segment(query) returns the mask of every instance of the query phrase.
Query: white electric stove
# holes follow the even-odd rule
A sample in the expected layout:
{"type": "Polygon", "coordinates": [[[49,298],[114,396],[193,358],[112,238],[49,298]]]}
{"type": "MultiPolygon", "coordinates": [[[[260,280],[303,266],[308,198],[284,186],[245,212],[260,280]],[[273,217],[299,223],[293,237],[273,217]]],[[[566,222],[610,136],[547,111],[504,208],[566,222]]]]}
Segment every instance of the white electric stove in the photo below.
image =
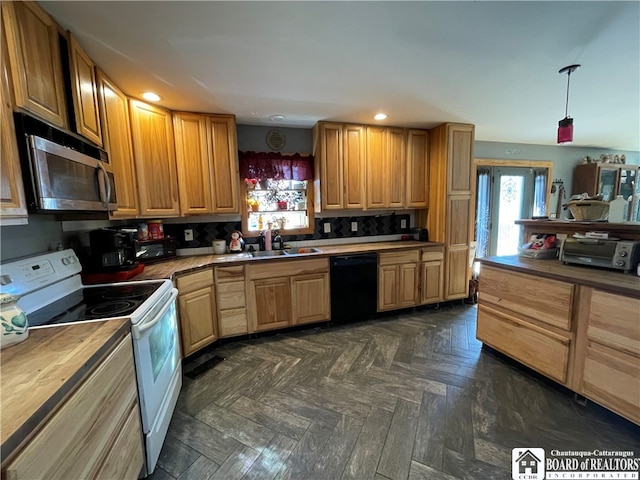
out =
{"type": "Polygon", "coordinates": [[[80,277],[81,265],[73,250],[69,249],[22,259],[3,264],[0,273],[0,292],[20,295],[19,305],[27,315],[29,328],[53,328],[60,325],[128,318],[131,324],[140,406],[146,451],[146,475],[154,471],[178,397],[182,382],[176,306],[177,291],[169,280],[134,281],[99,285],[83,286],[80,277]]]}

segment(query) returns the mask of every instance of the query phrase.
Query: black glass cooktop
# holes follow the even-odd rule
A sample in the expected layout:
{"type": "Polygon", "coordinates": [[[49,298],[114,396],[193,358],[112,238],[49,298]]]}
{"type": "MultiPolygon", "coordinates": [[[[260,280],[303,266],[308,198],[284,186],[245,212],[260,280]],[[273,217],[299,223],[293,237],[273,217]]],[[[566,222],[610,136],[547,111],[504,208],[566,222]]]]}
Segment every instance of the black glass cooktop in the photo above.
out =
{"type": "Polygon", "coordinates": [[[34,312],[27,315],[29,326],[48,325],[54,324],[69,323],[107,318],[129,316],[160,287],[161,282],[155,283],[131,284],[97,287],[89,287],[81,289],[54,302],[34,312]]]}

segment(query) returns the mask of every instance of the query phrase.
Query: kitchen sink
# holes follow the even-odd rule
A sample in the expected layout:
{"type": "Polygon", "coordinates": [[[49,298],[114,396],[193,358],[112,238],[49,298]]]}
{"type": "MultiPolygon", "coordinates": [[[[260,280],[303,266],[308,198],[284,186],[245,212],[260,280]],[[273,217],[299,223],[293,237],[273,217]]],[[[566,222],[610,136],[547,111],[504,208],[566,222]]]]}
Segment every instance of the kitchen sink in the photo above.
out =
{"type": "Polygon", "coordinates": [[[302,247],[298,248],[295,248],[284,250],[284,254],[287,255],[304,255],[316,253],[322,253],[322,250],[312,247],[302,247]]]}
{"type": "Polygon", "coordinates": [[[282,250],[273,250],[269,251],[255,251],[250,254],[254,257],[268,257],[281,256],[285,255],[284,251],[282,250]]]}

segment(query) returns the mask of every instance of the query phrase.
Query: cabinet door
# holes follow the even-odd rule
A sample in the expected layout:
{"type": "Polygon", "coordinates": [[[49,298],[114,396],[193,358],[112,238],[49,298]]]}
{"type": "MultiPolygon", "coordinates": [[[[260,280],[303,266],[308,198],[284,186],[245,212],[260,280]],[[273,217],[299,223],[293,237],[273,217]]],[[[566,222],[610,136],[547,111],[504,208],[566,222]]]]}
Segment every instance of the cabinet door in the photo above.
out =
{"type": "Polygon", "coordinates": [[[14,125],[9,79],[4,32],[0,32],[2,43],[0,53],[1,67],[0,76],[1,86],[0,125],[0,176],[0,214],[2,219],[11,218],[27,218],[26,202],[24,192],[14,125]]]}
{"type": "Polygon", "coordinates": [[[184,294],[179,294],[179,310],[183,355],[187,356],[196,351],[211,343],[217,339],[217,328],[214,287],[210,286],[184,294]]]}
{"type": "Polygon", "coordinates": [[[343,207],[347,209],[361,209],[365,208],[365,172],[366,146],[365,127],[360,125],[344,125],[344,134],[343,167],[344,188],[343,207]]]}
{"type": "Polygon", "coordinates": [[[469,196],[447,196],[447,230],[446,234],[447,240],[447,273],[445,299],[449,300],[467,297],[469,274],[468,257],[472,217],[471,210],[471,200],[469,196]]]}
{"type": "Polygon", "coordinates": [[[343,177],[343,124],[321,123],[319,129],[320,169],[321,175],[320,182],[322,210],[339,209],[344,209],[343,198],[343,190],[347,190],[343,177]]]}
{"type": "Polygon", "coordinates": [[[52,18],[34,2],[2,2],[3,25],[6,32],[14,95],[16,105],[57,126],[68,127],[67,122],[64,92],[64,86],[57,28],[52,18]]]}
{"type": "Polygon", "coordinates": [[[327,272],[323,274],[307,275],[302,275],[296,276],[291,279],[292,283],[293,323],[297,324],[327,320],[330,318],[329,297],[329,277],[327,272]]]}
{"type": "Polygon", "coordinates": [[[386,133],[384,128],[374,127],[367,126],[366,129],[366,154],[367,158],[366,165],[367,187],[367,208],[383,208],[387,206],[389,180],[387,177],[388,168],[386,144],[386,133]]]}
{"type": "Polygon", "coordinates": [[[115,180],[118,206],[117,210],[111,213],[112,217],[132,218],[138,215],[139,211],[138,204],[138,186],[132,148],[128,100],[124,94],[102,71],[97,70],[98,94],[102,123],[102,128],[104,147],[108,153],[115,180]]]}
{"type": "Polygon", "coordinates": [[[206,116],[193,113],[174,113],[173,118],[178,179],[180,198],[180,210],[183,215],[204,214],[213,213],[212,179],[207,142],[206,116]]]}
{"type": "Polygon", "coordinates": [[[473,182],[472,175],[472,155],[474,126],[468,125],[463,125],[451,124],[448,130],[448,194],[471,194],[473,182]]]}
{"type": "Polygon", "coordinates": [[[130,98],[130,108],[133,148],[139,187],[140,211],[141,215],[156,217],[176,216],[180,214],[179,207],[177,177],[171,112],[130,98]]]}
{"type": "Polygon", "coordinates": [[[398,273],[399,275],[398,295],[399,303],[399,308],[415,306],[417,304],[418,282],[418,276],[417,278],[418,269],[416,263],[400,264],[398,273]]]}
{"type": "Polygon", "coordinates": [[[128,480],[136,480],[144,463],[144,452],[141,437],[142,430],[140,420],[140,414],[137,404],[130,412],[122,428],[102,466],[96,475],[96,480],[108,480],[113,479],[128,480]]]}
{"type": "Polygon", "coordinates": [[[102,147],[103,142],[99,111],[97,85],[95,71],[95,64],[84,51],[73,36],[69,37],[69,55],[71,82],[76,128],[77,133],[92,141],[102,147]]]}
{"type": "Polygon", "coordinates": [[[398,295],[399,273],[399,265],[386,265],[378,267],[378,311],[390,310],[398,308],[399,302],[398,295]]]}
{"type": "Polygon", "coordinates": [[[420,292],[421,290],[420,304],[424,304],[437,303],[443,300],[443,274],[442,261],[433,261],[431,262],[422,262],[421,287],[420,292]]]}
{"type": "Polygon", "coordinates": [[[386,181],[388,186],[386,206],[401,208],[405,206],[405,200],[406,196],[405,187],[406,161],[406,134],[403,129],[395,128],[386,128],[387,177],[386,181]]]}
{"type": "Polygon", "coordinates": [[[239,213],[239,166],[237,148],[237,138],[235,118],[231,116],[209,116],[207,120],[210,154],[213,176],[213,213],[239,213]]]}
{"type": "Polygon", "coordinates": [[[603,199],[601,200],[608,202],[614,200],[617,194],[617,190],[619,181],[619,176],[620,172],[618,167],[613,166],[609,167],[605,166],[599,166],[598,170],[597,189],[597,194],[603,194],[603,199]]]}
{"type": "Polygon", "coordinates": [[[425,130],[409,130],[407,140],[406,184],[406,207],[411,208],[422,208],[428,206],[428,132],[425,130]]]}
{"type": "Polygon", "coordinates": [[[447,259],[446,286],[445,299],[449,300],[465,298],[468,296],[469,269],[468,264],[469,247],[449,247],[447,250],[447,259]]]}
{"type": "Polygon", "coordinates": [[[259,279],[250,281],[250,301],[253,305],[249,304],[250,317],[252,324],[252,331],[260,331],[281,328],[291,325],[292,321],[292,302],[290,281],[289,277],[283,277],[279,278],[259,279]]]}

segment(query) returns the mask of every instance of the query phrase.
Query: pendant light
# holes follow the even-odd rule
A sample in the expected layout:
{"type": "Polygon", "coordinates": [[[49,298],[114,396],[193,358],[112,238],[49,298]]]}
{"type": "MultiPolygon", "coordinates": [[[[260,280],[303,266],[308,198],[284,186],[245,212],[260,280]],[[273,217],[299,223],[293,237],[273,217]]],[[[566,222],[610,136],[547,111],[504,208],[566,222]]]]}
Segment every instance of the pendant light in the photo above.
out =
{"type": "Polygon", "coordinates": [[[568,116],[568,104],[569,98],[570,74],[577,70],[582,65],[576,64],[565,67],[559,70],[559,74],[567,74],[567,90],[565,110],[565,118],[558,122],[557,141],[558,144],[569,143],[573,142],[573,119],[568,116]]]}

